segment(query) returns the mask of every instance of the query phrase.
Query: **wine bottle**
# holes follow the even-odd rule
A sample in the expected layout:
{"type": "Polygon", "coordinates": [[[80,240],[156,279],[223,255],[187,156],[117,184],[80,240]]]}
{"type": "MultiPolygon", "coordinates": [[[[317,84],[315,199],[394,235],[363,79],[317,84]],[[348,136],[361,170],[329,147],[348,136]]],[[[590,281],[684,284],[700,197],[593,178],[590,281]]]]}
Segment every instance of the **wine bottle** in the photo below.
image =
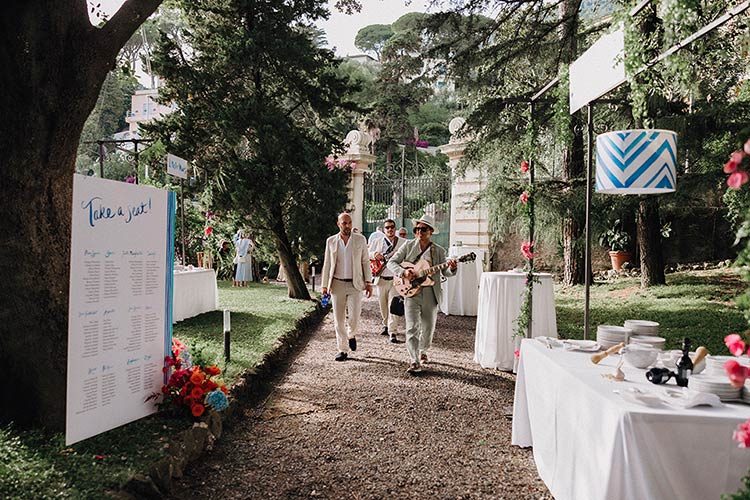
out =
{"type": "Polygon", "coordinates": [[[693,363],[689,355],[690,347],[690,339],[686,337],[683,341],[682,350],[682,356],[678,361],[676,365],[677,370],[677,374],[675,378],[678,386],[684,387],[688,387],[688,381],[692,373],[693,367],[693,363]]]}

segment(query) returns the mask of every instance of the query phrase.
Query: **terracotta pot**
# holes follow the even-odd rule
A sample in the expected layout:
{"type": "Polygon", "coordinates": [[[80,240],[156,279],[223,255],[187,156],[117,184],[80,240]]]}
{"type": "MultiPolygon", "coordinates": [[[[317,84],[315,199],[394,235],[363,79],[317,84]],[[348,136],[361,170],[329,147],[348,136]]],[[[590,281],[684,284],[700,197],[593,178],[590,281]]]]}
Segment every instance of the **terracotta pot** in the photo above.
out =
{"type": "Polygon", "coordinates": [[[621,271],[622,265],[626,262],[630,261],[631,257],[632,256],[630,252],[616,251],[609,251],[612,267],[616,271],[621,271]]]}

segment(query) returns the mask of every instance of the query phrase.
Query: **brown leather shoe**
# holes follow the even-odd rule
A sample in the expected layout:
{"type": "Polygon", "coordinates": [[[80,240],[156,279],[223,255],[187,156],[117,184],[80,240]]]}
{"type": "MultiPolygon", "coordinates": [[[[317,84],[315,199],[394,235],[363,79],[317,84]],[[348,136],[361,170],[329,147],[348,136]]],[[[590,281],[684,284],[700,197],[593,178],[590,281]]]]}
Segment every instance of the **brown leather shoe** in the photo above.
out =
{"type": "Polygon", "coordinates": [[[428,358],[425,352],[420,355],[420,360],[423,364],[428,362],[428,358]]]}

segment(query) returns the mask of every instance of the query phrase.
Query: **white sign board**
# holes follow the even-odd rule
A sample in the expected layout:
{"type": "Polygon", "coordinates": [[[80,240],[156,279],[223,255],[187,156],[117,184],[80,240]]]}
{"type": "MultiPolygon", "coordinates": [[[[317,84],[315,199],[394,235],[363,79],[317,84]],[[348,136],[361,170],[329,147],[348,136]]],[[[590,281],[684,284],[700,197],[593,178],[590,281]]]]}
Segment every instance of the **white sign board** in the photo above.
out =
{"type": "Polygon", "coordinates": [[[171,154],[167,154],[167,173],[174,176],[179,177],[183,179],[187,177],[188,164],[187,160],[181,158],[171,154]]]}
{"type": "Polygon", "coordinates": [[[163,360],[171,345],[171,320],[175,199],[174,192],[75,174],[73,190],[66,412],[66,444],[71,444],[148,415],[155,411],[154,401],[144,402],[148,396],[159,391],[164,381],[163,360]]]}
{"type": "Polygon", "coordinates": [[[604,95],[626,81],[624,62],[624,30],[620,30],[603,36],[575,61],[569,67],[569,78],[570,114],[572,114],[590,102],[604,95]]]}

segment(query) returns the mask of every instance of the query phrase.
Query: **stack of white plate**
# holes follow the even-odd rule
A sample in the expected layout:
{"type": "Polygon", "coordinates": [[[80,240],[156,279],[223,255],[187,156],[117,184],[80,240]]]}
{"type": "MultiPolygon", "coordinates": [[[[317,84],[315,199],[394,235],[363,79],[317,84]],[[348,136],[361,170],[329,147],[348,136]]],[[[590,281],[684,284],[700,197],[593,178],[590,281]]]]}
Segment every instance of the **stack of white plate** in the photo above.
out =
{"type": "Polygon", "coordinates": [[[597,328],[597,342],[602,348],[607,349],[621,343],[627,343],[632,330],[620,326],[610,325],[599,325],[597,328]]]}
{"type": "Polygon", "coordinates": [[[632,330],[632,336],[639,336],[643,335],[648,336],[658,336],[659,326],[658,322],[642,320],[625,320],[624,327],[632,330]]]}
{"type": "Polygon", "coordinates": [[[652,336],[638,335],[640,336],[632,336],[630,339],[630,343],[634,344],[638,344],[651,347],[662,351],[666,342],[666,339],[662,337],[652,336]]]}
{"type": "Polygon", "coordinates": [[[750,404],[750,380],[747,380],[741,389],[741,398],[745,403],[750,404]]]}
{"type": "Polygon", "coordinates": [[[724,369],[724,364],[730,360],[734,360],[746,367],[750,367],[750,358],[746,355],[738,357],[727,355],[718,356],[710,355],[705,358],[706,364],[706,375],[715,376],[726,376],[726,373],[724,369]]]}
{"type": "Polygon", "coordinates": [[[734,387],[726,377],[713,376],[701,374],[701,375],[690,376],[688,384],[689,389],[718,395],[722,401],[740,399],[741,395],[741,388],[734,387]]]}

